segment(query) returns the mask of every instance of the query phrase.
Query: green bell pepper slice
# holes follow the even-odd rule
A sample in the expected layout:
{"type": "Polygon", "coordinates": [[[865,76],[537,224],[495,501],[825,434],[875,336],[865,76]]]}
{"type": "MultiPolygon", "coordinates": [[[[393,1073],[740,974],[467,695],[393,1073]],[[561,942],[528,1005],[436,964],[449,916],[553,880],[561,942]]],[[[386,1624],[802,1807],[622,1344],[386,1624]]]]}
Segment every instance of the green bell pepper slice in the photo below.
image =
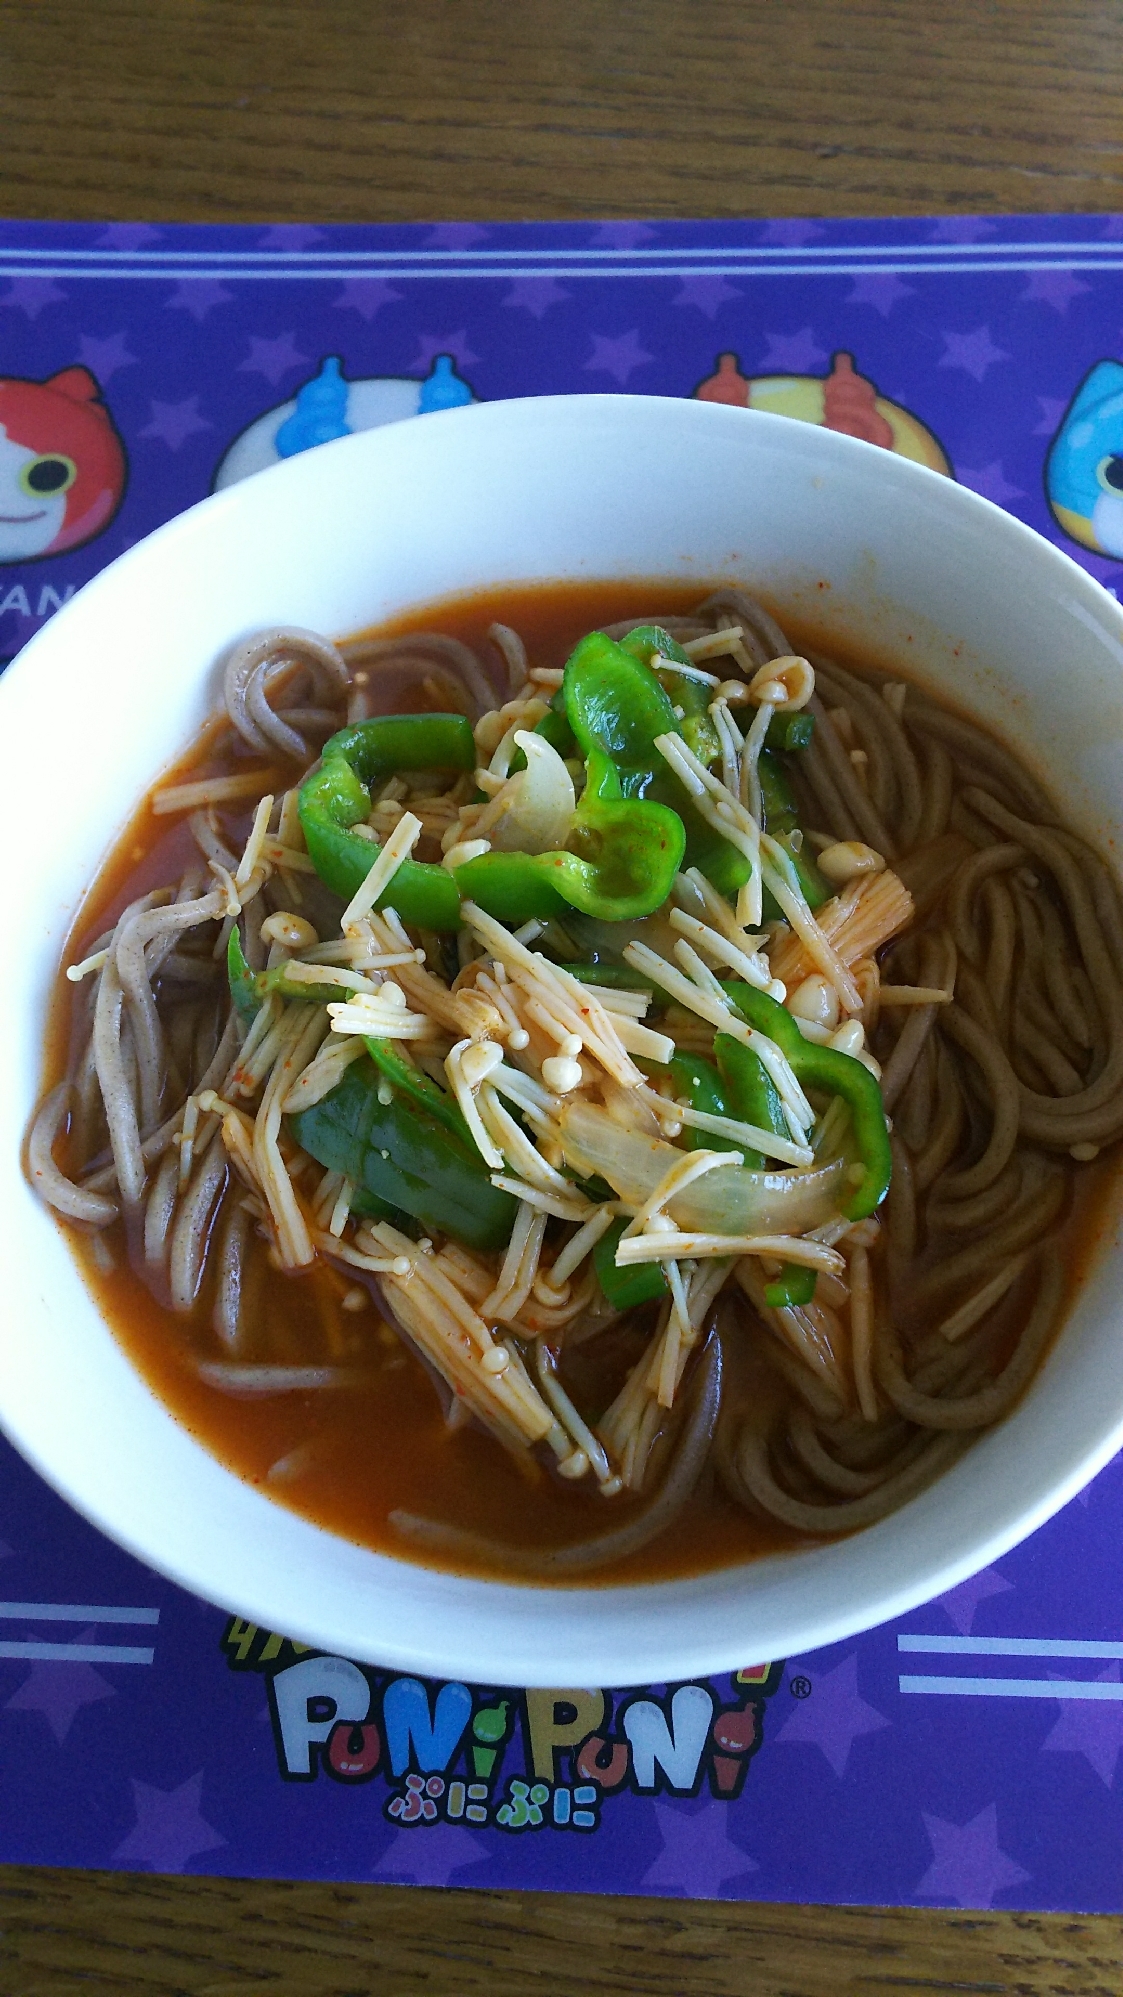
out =
{"type": "MultiPolygon", "coordinates": [[[[800,829],[796,804],[785,773],[776,755],[765,748],[758,759],[758,776],[760,784],[765,828],[770,835],[783,843],[791,860],[806,901],[812,910],[819,908],[834,892],[819,870],[805,838],[796,852],[789,843],[791,834],[800,829]]],[[[778,919],[781,913],[770,895],[766,895],[765,919],[778,919]]]]}
{"type": "MultiPolygon", "coordinates": [[[[559,688],[552,699],[549,708],[535,726],[533,733],[542,736],[555,751],[565,760],[576,755],[576,744],[565,713],[564,702],[559,688]]],[[[512,756],[508,773],[512,775],[526,767],[525,752],[519,747],[512,756]]]]}
{"type": "Polygon", "coordinates": [[[249,1025],[260,1008],[262,1000],[257,987],[257,976],[250,967],[245,956],[236,922],[231,928],[226,955],[228,984],[233,1005],[243,1024],[249,1025]]]}
{"type": "Polygon", "coordinates": [[[855,1222],[876,1212],[888,1190],[892,1173],[892,1158],[881,1091],[876,1079],[861,1062],[835,1049],[804,1040],[792,1015],[770,996],[743,983],[722,981],[722,987],[742,1018],[777,1044],[801,1085],[844,1100],[850,1112],[851,1125],[863,1178],[839,1205],[843,1216],[855,1222]]]}
{"type": "Polygon", "coordinates": [[[274,993],[285,999],[306,1003],[346,1002],[352,994],[346,987],[300,981],[287,975],[287,965],[281,962],[270,969],[254,973],[246,960],[236,924],[231,930],[226,953],[228,983],[233,1004],[243,1022],[249,1025],[265,998],[274,993]]]}
{"type": "Polygon", "coordinates": [[[653,748],[654,735],[676,725],[672,706],[652,673],[599,633],[578,644],[567,666],[560,707],[555,701],[537,728],[558,752],[577,750],[586,760],[586,785],[578,803],[566,848],[535,855],[492,850],[455,869],[455,884],[462,895],[502,921],[518,924],[533,918],[549,920],[572,908],[600,920],[640,920],[664,902],[685,855],[686,837],[679,811],[643,794],[643,779],[659,756],[653,748]],[[605,646],[619,655],[615,677],[596,670],[605,646]],[[570,698],[575,673],[579,692],[570,698]]]}
{"type": "MultiPolygon", "coordinates": [[[[714,1057],[731,1106],[726,1113],[759,1129],[781,1136],[789,1135],[778,1092],[755,1052],[728,1034],[717,1033],[714,1042],[714,1057]]],[[[774,1170],[774,1164],[762,1152],[744,1150],[744,1163],[747,1168],[758,1171],[774,1170]]]]}
{"type": "MultiPolygon", "coordinates": [[[[685,865],[698,867],[719,892],[733,897],[750,876],[751,868],[742,852],[710,828],[654,745],[658,736],[672,732],[687,738],[685,720],[680,724],[669,696],[645,660],[601,632],[593,632],[581,640],[567,663],[563,688],[567,715],[579,748],[587,755],[598,747],[613,759],[624,796],[654,801],[674,811],[685,828],[685,865]]],[[[637,627],[643,641],[659,627],[637,627]]]]}
{"type": "Polygon", "coordinates": [[[650,914],[666,900],[685,853],[685,832],[677,813],[661,804],[623,795],[618,770],[610,756],[594,745],[587,753],[587,782],[573,819],[568,849],[534,855],[493,851],[468,861],[455,871],[455,884],[462,894],[502,921],[519,924],[533,917],[549,919],[573,908],[600,920],[638,920],[650,914]]]}
{"type": "MultiPolygon", "coordinates": [[[[719,1033],[715,1037],[714,1050],[720,1076],[727,1087],[734,1116],[774,1135],[787,1136],[788,1131],[779,1093],[755,1051],[727,1034],[719,1033]]],[[[813,1301],[816,1285],[816,1273],[800,1265],[783,1264],[778,1279],[765,1287],[766,1302],[774,1308],[813,1301]]],[[[771,1161],[761,1152],[744,1150],[745,1167],[763,1171],[771,1168],[771,1161]]]]}
{"type": "Polygon", "coordinates": [[[606,1300],[615,1310],[623,1311],[657,1300],[667,1293],[669,1287],[659,1262],[636,1264],[618,1268],[614,1259],[619,1241],[628,1222],[622,1218],[613,1222],[597,1243],[593,1251],[594,1270],[606,1300]]]}
{"type": "Polygon", "coordinates": [[[805,749],[810,745],[814,731],[814,716],[805,709],[777,713],[772,716],[765,737],[765,749],[769,751],[793,752],[805,749]]]}
{"type": "MultiPolygon", "coordinates": [[[[749,864],[739,850],[713,831],[653,750],[651,781],[643,793],[675,806],[687,828],[687,864],[698,867],[717,890],[732,899],[750,876],[749,864]]],[[[772,751],[792,752],[807,747],[813,735],[814,717],[802,711],[772,715],[759,767],[769,831],[782,838],[798,826],[797,812],[785,776],[772,751]]],[[[684,675],[675,680],[670,670],[660,667],[655,676],[683,713],[671,723],[701,762],[709,766],[720,754],[720,742],[709,712],[711,689],[704,683],[684,675]]],[[[692,663],[687,653],[663,627],[638,626],[619,642],[621,648],[647,665],[654,653],[687,667],[692,663]]],[[[810,907],[818,907],[831,893],[809,854],[791,855],[810,907]]],[[[773,907],[769,912],[774,919],[780,912],[773,907]]]]}
{"type": "MultiPolygon", "coordinates": [[[[682,713],[676,723],[688,747],[708,767],[720,754],[720,738],[709,713],[711,690],[707,684],[687,674],[676,674],[666,666],[653,669],[660,683],[682,713]]],[[[654,625],[636,627],[620,641],[623,649],[649,666],[653,655],[657,654],[664,660],[690,668],[694,662],[665,628],[654,625]]]]}
{"type": "Polygon", "coordinates": [[[593,632],[580,639],[566,664],[562,687],[566,715],[580,753],[588,759],[599,754],[609,759],[616,772],[622,797],[645,797],[654,773],[666,766],[653,744],[660,735],[681,732],[669,697],[648,665],[602,632],[593,632]]]}
{"type": "Polygon", "coordinates": [[[784,1265],[776,1280],[765,1285],[765,1299],[768,1305],[774,1309],[802,1307],[813,1302],[817,1283],[816,1271],[803,1265],[789,1263],[784,1265]]]}
{"type": "Polygon", "coordinates": [[[364,1042],[370,1059],[393,1088],[413,1101],[466,1144],[475,1149],[467,1124],[456,1100],[422,1071],[403,1058],[389,1041],[364,1035],[364,1042]]]}
{"type": "MultiPolygon", "coordinates": [[[[677,1053],[668,1065],[657,1071],[670,1076],[676,1098],[686,1101],[691,1109],[715,1116],[727,1116],[731,1114],[727,1092],[722,1075],[712,1062],[699,1055],[687,1053],[677,1053]]],[[[742,1149],[735,1140],[688,1124],[683,1126],[681,1141],[683,1147],[690,1150],[699,1149],[736,1151],[742,1149]]]]}
{"type": "MultiPolygon", "coordinates": [[[[685,675],[675,677],[671,670],[660,665],[656,672],[660,682],[684,712],[678,728],[696,755],[708,765],[721,753],[717,731],[709,715],[712,693],[706,683],[685,675]]],[[[636,627],[619,641],[625,650],[649,664],[652,655],[657,653],[665,660],[689,667],[694,664],[690,656],[664,627],[649,625],[636,627]]],[[[776,713],[771,717],[765,738],[765,747],[770,750],[795,751],[809,746],[814,730],[814,716],[805,710],[776,713]]]]}
{"type": "MultiPolygon", "coordinates": [[[[381,848],[352,829],[370,816],[372,784],[399,770],[468,771],[476,766],[476,750],[470,722],[460,713],[378,717],[341,730],[326,743],[321,764],[305,781],[300,792],[299,815],[307,849],[320,880],[344,900],[350,900],[368,874],[381,848]]],[[[404,860],[376,905],[393,907],[404,921],[431,930],[455,929],[460,925],[459,898],[452,875],[440,865],[404,860]]]]}
{"type": "Polygon", "coordinates": [[[566,971],[581,982],[590,986],[637,992],[641,991],[654,992],[654,987],[649,979],[622,963],[579,961],[568,960],[564,966],[566,971]]]}
{"type": "Polygon", "coordinates": [[[295,1142],[326,1168],[343,1173],[355,1186],[354,1210],[387,1216],[401,1210],[428,1231],[441,1231],[467,1246],[482,1251],[500,1250],[509,1241],[518,1209],[514,1197],[492,1186],[488,1169],[476,1151],[416,1089],[403,1087],[400,1077],[392,1076],[390,1102],[380,1100],[379,1076],[386,1073],[386,1061],[380,1055],[378,1065],[364,1057],[353,1063],[333,1090],[318,1103],[287,1118],[295,1142]]]}
{"type": "MultiPolygon", "coordinates": [[[[552,703],[550,708],[535,726],[534,733],[543,737],[547,742],[564,760],[575,755],[576,745],[563,708],[559,710],[552,703]]],[[[512,760],[511,769],[512,775],[518,768],[525,767],[526,758],[523,750],[518,750],[512,760]]]]}

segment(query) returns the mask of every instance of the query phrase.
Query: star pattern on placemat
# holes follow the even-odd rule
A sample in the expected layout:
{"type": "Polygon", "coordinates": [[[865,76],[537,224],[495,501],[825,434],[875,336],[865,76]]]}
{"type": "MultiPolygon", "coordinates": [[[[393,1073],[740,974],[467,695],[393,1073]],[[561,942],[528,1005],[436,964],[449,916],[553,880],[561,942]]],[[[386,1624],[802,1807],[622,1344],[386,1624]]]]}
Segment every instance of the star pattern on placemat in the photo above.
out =
{"type": "Polygon", "coordinates": [[[863,272],[856,279],[844,302],[850,305],[870,305],[884,317],[888,317],[896,303],[905,297],[915,295],[915,287],[904,283],[893,272],[863,272]]]}
{"type": "Polygon", "coordinates": [[[455,222],[433,225],[426,240],[426,248],[452,251],[470,250],[487,239],[490,232],[488,228],[472,222],[455,222]]]}
{"type": "Polygon", "coordinates": [[[930,238],[931,242],[953,245],[969,245],[986,239],[996,233],[996,224],[987,218],[979,216],[944,216],[934,222],[930,238]]]}
{"type": "Polygon", "coordinates": [[[759,239],[762,246],[773,246],[791,249],[806,247],[824,234],[823,225],[808,218],[780,218],[765,222],[759,239]]]}
{"type": "Polygon", "coordinates": [[[891,1722],[860,1696],[857,1685],[858,1653],[853,1652],[831,1671],[816,1671],[811,1679],[812,1690],[809,1696],[800,1701],[774,1737],[777,1742],[787,1745],[813,1745],[821,1751],[837,1776],[844,1776],[855,1739],[891,1726],[891,1722]]]}
{"type": "Polygon", "coordinates": [[[623,387],[637,369],[653,361],[655,357],[642,346],[638,331],[633,329],[618,337],[591,334],[593,352],[584,364],[586,372],[606,372],[623,387]]]}
{"type": "Polygon", "coordinates": [[[959,1634],[966,1635],[971,1633],[977,1611],[982,1602],[998,1594],[1011,1591],[1013,1586],[994,1567],[983,1569],[937,1599],[935,1605],[943,1610],[959,1634]]]}
{"type": "Polygon", "coordinates": [[[923,1812],[921,1817],[932,1849],[933,1861],[914,1889],[916,1897],[950,1901],[962,1907],[990,1908],[997,1893],[1026,1881],[1031,1875],[1001,1850],[998,1841],[996,1804],[992,1802],[963,1826],[923,1812]]]}
{"type": "Polygon", "coordinates": [[[453,1874],[488,1857],[488,1848],[482,1840],[456,1825],[441,1822],[435,1826],[399,1831],[374,1866],[375,1878],[401,1879],[414,1884],[430,1886],[447,1886],[453,1874]]]}
{"type": "Polygon", "coordinates": [[[792,374],[807,374],[824,364],[828,358],[826,351],[820,347],[811,327],[807,326],[791,334],[766,334],[767,350],[759,365],[759,373],[792,374]]]}
{"type": "Polygon", "coordinates": [[[151,401],[151,421],[137,434],[144,438],[153,437],[161,440],[173,451],[178,451],[189,436],[213,428],[213,424],[199,413],[200,396],[196,395],[177,402],[167,402],[157,399],[151,401]]]}
{"type": "Polygon", "coordinates": [[[1059,426],[1068,405],[1067,398],[1057,398],[1038,395],[1036,399],[1042,412],[1041,419],[1029,434],[1036,436],[1052,436],[1059,426]]]}
{"type": "Polygon", "coordinates": [[[589,239],[590,246],[625,251],[635,249],[652,238],[656,232],[652,226],[641,221],[621,220],[596,224],[589,239]]]}
{"type": "Polygon", "coordinates": [[[1014,499],[1025,496],[1024,491],[1007,480],[1000,460],[993,460],[987,465],[976,470],[971,470],[961,466],[957,467],[957,478],[960,483],[996,504],[1004,506],[1014,499]]]}
{"type": "Polygon", "coordinates": [[[29,275],[14,278],[0,300],[0,304],[22,312],[30,321],[37,321],[41,312],[49,306],[65,302],[68,296],[66,290],[47,277],[29,275]]]}
{"type": "Polygon", "coordinates": [[[1038,302],[1048,304],[1062,316],[1067,315],[1069,306],[1075,298],[1088,293],[1092,287],[1078,278],[1071,269],[1046,269],[1033,272],[1020,296],[1021,302],[1038,302]]]}
{"type": "Polygon", "coordinates": [[[163,230],[145,222],[110,224],[96,239],[97,247],[120,252],[133,253],[149,248],[163,236],[163,230]]]}
{"type": "Polygon", "coordinates": [[[177,283],[173,294],[166,302],[168,309],[185,311],[200,325],[216,307],[233,302],[235,295],[229,288],[216,280],[201,277],[182,279],[177,283]]]}
{"type": "Polygon", "coordinates": [[[742,299],[744,295],[740,288],[727,282],[721,275],[691,274],[684,278],[672,302],[677,306],[691,306],[696,308],[712,321],[721,307],[734,300],[742,299]]]}
{"type": "Polygon", "coordinates": [[[275,387],[285,375],[297,369],[310,366],[310,358],[297,350],[293,333],[288,332],[271,339],[254,336],[249,337],[250,354],[238,365],[238,372],[261,374],[275,387]]]}
{"type": "MultiPolygon", "coordinates": [[[[85,1707],[115,1697],[118,1691],[88,1663],[49,1659],[36,1661],[25,1678],[5,1704],[4,1710],[33,1712],[42,1715],[59,1745],[63,1744],[79,1711],[85,1707]]],[[[96,1628],[91,1627],[81,1632],[76,1641],[89,1644],[96,1639],[96,1628]]]]}
{"type": "Polygon", "coordinates": [[[147,1861],[154,1872],[179,1873],[192,1858],[225,1845],[227,1841],[201,1814],[202,1770],[177,1787],[168,1791],[135,1779],[131,1781],[136,1818],[134,1827],[112,1853],[114,1861],[147,1861]]]}
{"type": "Polygon", "coordinates": [[[126,333],[122,331],[102,338],[84,335],[79,340],[78,356],[80,363],[92,372],[100,384],[106,384],[121,368],[137,365],[137,357],[128,350],[126,333]]]}
{"type": "Polygon", "coordinates": [[[969,333],[944,332],[945,351],[936,364],[941,368],[961,368],[981,384],[989,367],[1000,361],[1008,361],[1011,356],[992,341],[989,326],[983,325],[969,333]]]}
{"type": "Polygon", "coordinates": [[[532,276],[514,281],[502,301],[504,307],[525,309],[539,320],[555,305],[568,301],[572,294],[550,276],[532,276]]]}
{"type": "Polygon", "coordinates": [[[418,351],[409,365],[408,372],[412,374],[428,372],[437,355],[450,354],[461,369],[470,368],[481,357],[472,351],[468,341],[466,330],[462,329],[456,332],[438,335],[422,334],[419,338],[418,351]]]}
{"type": "Polygon", "coordinates": [[[269,226],[258,240],[258,248],[269,251],[292,252],[298,254],[324,239],[325,231],[317,226],[304,223],[283,223],[269,226]]]}
{"type": "MultiPolygon", "coordinates": [[[[1112,1787],[1120,1754],[1123,1750],[1123,1700],[1066,1700],[1059,1701],[1060,1710],[1057,1721],[1042,1744],[1042,1751],[1078,1753],[1085,1758],[1106,1787],[1112,1787]]],[[[1119,1663],[1114,1662],[1095,1676],[1099,1683],[1118,1683],[1120,1679],[1119,1663]]]]}
{"type": "Polygon", "coordinates": [[[371,323],[382,309],[403,299],[403,294],[383,279],[372,277],[348,278],[331,303],[338,309],[350,309],[358,312],[367,324],[371,323]]]}
{"type": "Polygon", "coordinates": [[[759,1870],[759,1865],[728,1834],[730,1816],[727,1804],[708,1800],[699,1807],[655,1800],[654,1812],[662,1843],[661,1853],[643,1875],[641,1885],[690,1897],[717,1897],[725,1881],[759,1870]]]}

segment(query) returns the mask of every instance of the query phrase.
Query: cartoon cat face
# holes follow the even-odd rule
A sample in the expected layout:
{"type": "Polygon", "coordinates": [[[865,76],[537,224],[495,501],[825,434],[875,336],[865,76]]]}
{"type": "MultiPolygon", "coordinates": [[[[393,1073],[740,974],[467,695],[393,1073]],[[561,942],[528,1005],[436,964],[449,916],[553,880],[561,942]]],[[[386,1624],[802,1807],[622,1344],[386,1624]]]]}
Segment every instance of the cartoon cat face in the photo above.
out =
{"type": "Polygon", "coordinates": [[[100,399],[98,383],[86,369],[75,366],[42,382],[0,377],[0,564],[37,559],[86,542],[102,529],[116,512],[124,492],[126,469],[123,447],[100,399]]]}
{"type": "Polygon", "coordinates": [[[1103,554],[1123,559],[1123,365],[1115,361],[1100,361],[1089,372],[1075,394],[1050,450],[1046,467],[1046,489],[1052,511],[1065,532],[1082,545],[1103,554]]]}
{"type": "Polygon", "coordinates": [[[12,562],[44,554],[61,532],[66,510],[66,495],[76,478],[76,466],[71,458],[57,453],[44,454],[12,441],[0,424],[0,560],[12,562]]]}

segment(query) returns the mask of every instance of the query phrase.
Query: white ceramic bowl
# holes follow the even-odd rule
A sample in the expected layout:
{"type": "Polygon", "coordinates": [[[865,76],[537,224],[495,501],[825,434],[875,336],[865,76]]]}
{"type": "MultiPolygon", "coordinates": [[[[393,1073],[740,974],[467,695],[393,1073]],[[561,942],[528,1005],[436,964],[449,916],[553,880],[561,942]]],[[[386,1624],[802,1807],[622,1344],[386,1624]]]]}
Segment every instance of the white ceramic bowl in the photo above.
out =
{"type": "Polygon", "coordinates": [[[1123,1442],[1119,1307],[1123,1246],[1115,1230],[1048,1361],[1014,1414],[933,1487],[885,1522],[844,1542],[675,1583],[556,1591],[449,1577],[363,1550],[295,1516],[236,1479],[182,1430],[135,1372],[98,1315],[59,1229],[21,1177],[20,1144],[40,1083],[44,1011],[73,912],[134,801],[188,740],[216,696],[219,658],[239,635],[281,621],[344,634],[456,592],[540,578],[735,579],[924,674],[1003,732],[1068,800],[1073,821],[1103,844],[1123,833],[1123,611],[1083,572],[1027,529],[958,485],[869,445],[788,419],[687,401],[609,396],[499,402],[355,436],[291,460],[191,509],[107,569],[37,636],[0,682],[0,734],[8,744],[0,793],[0,846],[9,856],[0,1032],[8,1081],[0,1101],[0,1187],[4,1307],[0,1322],[0,1423],[39,1472],[106,1533],[191,1590],[269,1627],[354,1658],[441,1676],[534,1685],[657,1682],[806,1651],[899,1614],[998,1557],[1068,1500],[1123,1442]]]}

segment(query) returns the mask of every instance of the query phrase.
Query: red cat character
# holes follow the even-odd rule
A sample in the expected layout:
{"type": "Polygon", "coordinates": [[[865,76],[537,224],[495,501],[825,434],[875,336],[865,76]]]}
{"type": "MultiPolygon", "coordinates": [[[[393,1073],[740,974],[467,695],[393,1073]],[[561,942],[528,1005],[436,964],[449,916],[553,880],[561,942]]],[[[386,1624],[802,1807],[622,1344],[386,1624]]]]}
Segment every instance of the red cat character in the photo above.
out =
{"type": "Polygon", "coordinates": [[[100,533],[116,513],[124,493],[127,471],[124,448],[100,395],[99,383],[86,368],[74,365],[41,382],[18,378],[0,378],[0,565],[36,559],[80,545],[100,533]]]}

